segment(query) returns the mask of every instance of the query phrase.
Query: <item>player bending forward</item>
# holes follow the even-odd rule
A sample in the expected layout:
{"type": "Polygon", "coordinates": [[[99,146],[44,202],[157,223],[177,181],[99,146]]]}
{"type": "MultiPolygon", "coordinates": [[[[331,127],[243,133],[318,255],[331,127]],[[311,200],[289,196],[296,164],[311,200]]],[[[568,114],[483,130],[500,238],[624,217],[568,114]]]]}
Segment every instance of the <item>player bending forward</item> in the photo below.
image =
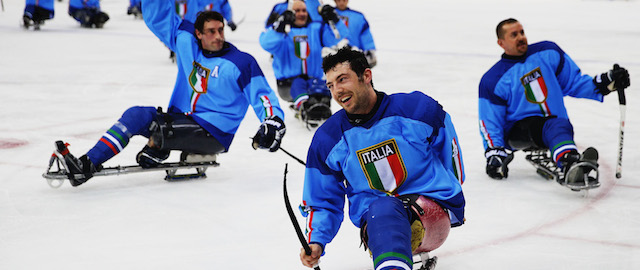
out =
{"type": "Polygon", "coordinates": [[[156,167],[168,158],[171,150],[178,150],[191,154],[215,155],[227,151],[241,122],[250,106],[262,123],[253,139],[253,147],[267,149],[273,152],[277,150],[285,133],[284,114],[273,91],[269,86],[255,59],[250,55],[240,51],[224,39],[224,18],[220,13],[212,11],[200,12],[194,23],[180,18],[175,12],[173,2],[167,1],[142,0],[142,10],[144,21],[153,33],[172,50],[176,52],[178,65],[178,74],[167,113],[152,107],[130,107],[122,116],[102,137],[88,153],[76,159],[61,141],[57,142],[57,153],[64,158],[72,185],[77,186],[87,181],[101,168],[101,164],[122,151],[133,135],[140,135],[149,138],[149,142],[137,156],[137,161],[143,168],[156,167]]]}

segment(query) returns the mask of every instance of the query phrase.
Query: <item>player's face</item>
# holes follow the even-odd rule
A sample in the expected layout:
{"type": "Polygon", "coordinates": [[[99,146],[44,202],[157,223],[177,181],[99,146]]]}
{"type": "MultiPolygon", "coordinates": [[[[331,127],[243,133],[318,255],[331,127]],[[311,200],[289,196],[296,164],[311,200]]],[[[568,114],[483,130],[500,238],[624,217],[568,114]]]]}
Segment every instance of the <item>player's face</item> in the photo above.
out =
{"type": "Polygon", "coordinates": [[[202,47],[204,50],[216,52],[222,49],[225,40],[224,35],[224,25],[222,22],[215,20],[210,20],[205,22],[203,28],[203,32],[201,33],[196,28],[196,33],[197,37],[201,40],[202,47]]]}
{"type": "Polygon", "coordinates": [[[353,70],[352,71],[348,62],[338,64],[326,73],[326,83],[335,101],[350,114],[365,114],[370,112],[375,104],[376,100],[376,95],[373,88],[369,87],[371,83],[372,76],[370,68],[366,70],[360,79],[353,70]]]}
{"type": "Polygon", "coordinates": [[[347,7],[349,1],[347,0],[335,0],[336,6],[339,10],[345,10],[347,7]]]}
{"type": "Polygon", "coordinates": [[[295,16],[295,19],[294,24],[297,26],[304,26],[306,23],[308,18],[308,14],[305,3],[301,1],[295,1],[293,4],[292,8],[294,12],[295,16]]]}
{"type": "Polygon", "coordinates": [[[504,36],[498,39],[498,43],[504,50],[507,55],[518,56],[524,55],[526,53],[528,46],[528,42],[522,26],[519,22],[515,22],[517,23],[506,24],[502,26],[504,31],[504,36]]]}

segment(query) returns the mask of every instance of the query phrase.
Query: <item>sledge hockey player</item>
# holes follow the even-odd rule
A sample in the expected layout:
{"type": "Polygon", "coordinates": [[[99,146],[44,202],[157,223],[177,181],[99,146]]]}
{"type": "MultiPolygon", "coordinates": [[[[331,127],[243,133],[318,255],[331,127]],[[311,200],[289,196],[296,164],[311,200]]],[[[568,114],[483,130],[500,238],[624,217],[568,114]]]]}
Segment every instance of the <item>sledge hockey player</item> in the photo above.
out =
{"type": "Polygon", "coordinates": [[[44,23],[45,20],[52,19],[54,16],[54,0],[26,0],[26,5],[24,10],[23,19],[23,27],[27,30],[30,26],[34,26],[34,30],[40,30],[40,26],[44,23]]]}
{"type": "Polygon", "coordinates": [[[314,4],[310,1],[294,0],[292,6],[293,11],[289,10],[285,11],[271,28],[267,28],[260,36],[260,45],[274,57],[272,64],[277,81],[279,95],[282,99],[293,103],[291,107],[296,110],[296,114],[304,121],[314,126],[331,116],[330,104],[331,96],[330,92],[326,87],[321,68],[322,54],[323,47],[337,46],[339,42],[328,25],[329,21],[334,22],[342,37],[348,37],[348,31],[343,22],[342,24],[331,6],[326,5],[320,14],[313,9],[308,13],[307,4],[314,4]],[[321,16],[323,23],[312,21],[311,16],[321,16]],[[290,28],[290,33],[285,31],[288,24],[290,28]]]}
{"type": "Polygon", "coordinates": [[[594,188],[600,186],[597,177],[589,176],[593,172],[597,173],[598,152],[590,146],[580,155],[575,143],[573,127],[569,120],[563,101],[564,96],[590,99],[602,102],[604,97],[612,91],[625,88],[630,85],[629,74],[624,68],[614,65],[613,69],[598,75],[594,78],[581,74],[580,69],[560,47],[551,41],[543,41],[529,45],[523,27],[517,20],[510,18],[498,23],[496,30],[498,45],[505,50],[501,58],[482,78],[479,85],[479,123],[485,149],[486,165],[486,172],[491,178],[498,179],[508,178],[508,164],[512,158],[510,151],[525,150],[550,150],[549,160],[546,164],[536,163],[552,171],[556,171],[559,177],[555,177],[560,184],[575,190],[594,188]]]}
{"type": "Polygon", "coordinates": [[[326,56],[323,61],[323,69],[326,74],[327,84],[335,100],[343,109],[337,112],[316,130],[308,151],[303,192],[302,214],[307,217],[307,236],[312,252],[308,255],[302,250],[299,257],[306,267],[313,267],[327,248],[327,244],[336,236],[344,216],[345,195],[349,203],[351,223],[360,228],[363,245],[370,250],[374,264],[374,269],[413,269],[413,255],[423,254],[423,269],[432,269],[435,265],[435,258],[428,259],[428,253],[443,244],[451,227],[463,225],[465,201],[461,186],[465,178],[462,157],[456,133],[450,116],[437,101],[420,92],[387,95],[373,88],[372,73],[365,56],[361,51],[342,48],[337,53],[326,56]]]}
{"type": "Polygon", "coordinates": [[[227,26],[233,31],[234,31],[238,28],[233,19],[233,12],[228,0],[200,0],[200,6],[204,8],[201,10],[210,10],[215,11],[221,13],[227,22],[227,26]]]}
{"type": "Polygon", "coordinates": [[[224,28],[224,19],[220,13],[209,11],[201,12],[194,23],[182,19],[176,14],[173,1],[142,0],[143,18],[150,30],[167,46],[177,54],[178,74],[167,113],[153,107],[132,107],[125,111],[121,118],[107,131],[92,149],[78,159],[71,155],[63,142],[57,142],[57,154],[64,157],[72,186],[77,186],[87,181],[95,172],[100,170],[101,164],[120,152],[134,135],[141,135],[149,138],[149,142],[137,155],[137,161],[143,168],[158,167],[169,155],[171,150],[179,150],[189,154],[215,155],[227,151],[241,122],[250,106],[262,122],[252,142],[254,148],[268,149],[272,152],[277,151],[285,134],[284,113],[280,107],[275,93],[269,86],[256,60],[250,55],[239,50],[233,45],[225,41],[224,28]],[[84,176],[76,178],[72,176],[79,173],[84,176]]]}
{"type": "Polygon", "coordinates": [[[105,12],[101,11],[100,4],[100,0],[69,0],[69,5],[68,14],[81,24],[82,27],[89,28],[95,27],[96,28],[103,28],[105,22],[109,20],[109,16],[105,12]]]}
{"type": "Polygon", "coordinates": [[[377,64],[376,49],[375,45],[369,26],[368,22],[362,13],[351,9],[348,6],[349,0],[335,0],[336,8],[336,13],[345,24],[349,30],[350,34],[349,43],[352,47],[356,47],[364,52],[369,64],[372,68],[377,64]]]}
{"type": "Polygon", "coordinates": [[[127,9],[127,15],[132,15],[136,18],[140,18],[142,17],[141,6],[141,0],[130,0],[130,4],[128,8],[127,9]]]}

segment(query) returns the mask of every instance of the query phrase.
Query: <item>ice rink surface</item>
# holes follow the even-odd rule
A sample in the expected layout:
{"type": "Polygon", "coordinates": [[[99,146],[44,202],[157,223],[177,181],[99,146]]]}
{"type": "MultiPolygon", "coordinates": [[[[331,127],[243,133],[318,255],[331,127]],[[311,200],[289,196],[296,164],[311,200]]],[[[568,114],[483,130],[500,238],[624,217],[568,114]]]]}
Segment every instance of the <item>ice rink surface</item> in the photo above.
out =
{"type": "MultiPolygon", "coordinates": [[[[438,269],[612,269],[623,270],[640,269],[640,106],[640,25],[638,1],[533,1],[413,0],[401,1],[351,0],[350,7],[367,15],[378,50],[378,65],[372,70],[376,89],[389,93],[423,91],[438,100],[451,115],[460,138],[467,178],[463,187],[467,201],[465,226],[452,229],[447,242],[431,254],[439,257],[438,269]],[[477,123],[477,88],[481,75],[498,60],[502,51],[495,41],[495,24],[511,16],[522,22],[530,43],[550,39],[562,47],[586,74],[597,75],[618,63],[630,71],[632,85],[627,91],[628,102],[622,179],[614,178],[618,142],[619,106],[614,93],[601,102],[565,98],[580,151],[592,145],[600,151],[601,186],[586,197],[538,176],[520,152],[510,167],[510,177],[505,181],[492,180],[484,174],[485,161],[477,123]]],[[[56,140],[66,140],[75,156],[83,155],[128,107],[136,105],[167,106],[177,71],[164,45],[150,32],[143,22],[126,15],[128,1],[103,0],[102,7],[111,17],[103,29],[83,29],[67,13],[67,1],[56,3],[56,15],[37,32],[23,30],[19,25],[24,7],[23,0],[3,0],[5,11],[0,13],[0,256],[0,269],[305,269],[297,259],[300,247],[283,204],[282,183],[285,163],[289,163],[289,193],[294,206],[300,203],[304,168],[282,152],[253,151],[250,141],[260,123],[251,110],[241,125],[229,152],[218,157],[221,167],[209,169],[207,179],[172,183],[164,181],[162,172],[95,178],[79,187],[50,188],[42,177],[56,140]]],[[[256,57],[272,87],[276,86],[267,51],[262,50],[257,40],[275,0],[230,0],[236,17],[247,16],[235,32],[226,29],[226,40],[256,57]]],[[[359,248],[358,230],[347,219],[321,261],[322,269],[373,269],[368,253],[359,248]]],[[[287,132],[282,147],[291,153],[304,159],[312,134],[286,109],[287,132]]],[[[136,154],[147,141],[137,136],[120,155],[107,162],[106,166],[134,164],[136,154]]]]}

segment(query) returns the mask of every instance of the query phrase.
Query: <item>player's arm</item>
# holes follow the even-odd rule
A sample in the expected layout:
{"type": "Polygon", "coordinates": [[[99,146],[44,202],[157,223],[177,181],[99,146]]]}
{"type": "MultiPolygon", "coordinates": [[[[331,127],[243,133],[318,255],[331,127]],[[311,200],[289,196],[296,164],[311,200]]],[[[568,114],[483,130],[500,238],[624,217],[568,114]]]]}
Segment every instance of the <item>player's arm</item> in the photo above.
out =
{"type": "Polygon", "coordinates": [[[466,175],[464,172],[464,165],[459,140],[449,113],[444,112],[443,126],[439,128],[437,139],[433,143],[434,147],[439,153],[439,157],[446,168],[453,173],[461,184],[464,182],[466,175]]]}
{"type": "Polygon", "coordinates": [[[145,23],[148,27],[170,50],[175,51],[176,37],[178,30],[178,26],[181,24],[182,20],[174,9],[174,1],[141,0],[143,16],[145,23]]]}
{"type": "Polygon", "coordinates": [[[303,204],[301,207],[302,214],[307,218],[307,238],[310,243],[318,243],[325,251],[325,245],[333,239],[337,233],[344,217],[344,210],[346,188],[342,181],[344,178],[341,174],[329,168],[325,162],[326,156],[321,152],[328,152],[327,148],[327,142],[321,142],[316,133],[309,149],[309,153],[307,157],[307,167],[305,171],[305,178],[303,192],[303,204]]]}

